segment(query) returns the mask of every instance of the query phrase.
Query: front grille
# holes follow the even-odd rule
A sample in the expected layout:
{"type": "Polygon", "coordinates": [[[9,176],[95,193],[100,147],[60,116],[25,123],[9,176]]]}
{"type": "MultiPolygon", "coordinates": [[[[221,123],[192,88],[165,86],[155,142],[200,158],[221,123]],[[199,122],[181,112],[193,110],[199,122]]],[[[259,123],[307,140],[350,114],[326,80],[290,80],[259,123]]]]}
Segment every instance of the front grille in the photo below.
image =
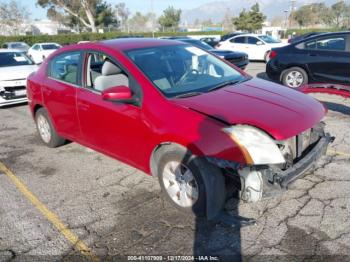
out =
{"type": "Polygon", "coordinates": [[[317,125],[303,132],[298,135],[283,141],[276,141],[286,161],[285,169],[291,166],[301,158],[311,149],[312,149],[315,144],[320,138],[323,132],[324,124],[322,122],[317,125]]]}
{"type": "Polygon", "coordinates": [[[7,100],[10,100],[15,99],[22,98],[26,97],[26,86],[16,86],[14,87],[3,87],[1,92],[0,90],[0,95],[3,99],[7,100]]]}

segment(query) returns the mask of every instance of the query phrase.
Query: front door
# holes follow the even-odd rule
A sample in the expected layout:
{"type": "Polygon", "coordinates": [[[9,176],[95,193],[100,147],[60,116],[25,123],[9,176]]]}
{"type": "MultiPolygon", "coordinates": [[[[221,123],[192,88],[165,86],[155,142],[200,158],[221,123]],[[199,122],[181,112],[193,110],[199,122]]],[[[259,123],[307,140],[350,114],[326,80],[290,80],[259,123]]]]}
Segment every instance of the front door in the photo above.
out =
{"type": "Polygon", "coordinates": [[[140,105],[112,102],[103,100],[101,93],[105,89],[116,86],[127,86],[132,89],[139,88],[131,76],[122,70],[121,66],[104,54],[100,54],[97,52],[86,54],[85,65],[86,82],[85,87],[78,90],[77,99],[77,105],[81,129],[85,145],[112,156],[137,167],[139,162],[138,156],[133,153],[138,151],[142,155],[143,144],[145,144],[147,132],[148,128],[142,120],[142,111],[140,105]]]}

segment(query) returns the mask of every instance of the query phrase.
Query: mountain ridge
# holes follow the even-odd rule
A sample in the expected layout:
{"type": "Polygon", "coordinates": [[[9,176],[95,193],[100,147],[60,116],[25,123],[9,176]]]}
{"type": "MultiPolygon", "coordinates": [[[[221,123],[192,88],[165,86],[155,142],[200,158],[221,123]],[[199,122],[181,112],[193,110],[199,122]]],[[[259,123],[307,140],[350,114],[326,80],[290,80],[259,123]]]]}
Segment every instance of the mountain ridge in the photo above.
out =
{"type": "MultiPolygon", "coordinates": [[[[261,11],[270,19],[276,16],[280,16],[284,17],[284,10],[290,10],[290,1],[286,0],[246,0],[242,1],[232,0],[228,1],[223,0],[221,1],[212,1],[192,9],[183,10],[182,17],[182,21],[188,23],[193,23],[197,19],[201,20],[206,20],[210,18],[213,22],[220,22],[224,17],[226,13],[236,16],[245,8],[247,11],[251,6],[257,2],[259,3],[261,11]]],[[[296,0],[296,7],[300,7],[304,4],[319,2],[323,2],[329,6],[340,0],[325,0],[321,1],[309,0],[296,0]]],[[[350,3],[350,0],[346,0],[345,2],[350,3]]]]}

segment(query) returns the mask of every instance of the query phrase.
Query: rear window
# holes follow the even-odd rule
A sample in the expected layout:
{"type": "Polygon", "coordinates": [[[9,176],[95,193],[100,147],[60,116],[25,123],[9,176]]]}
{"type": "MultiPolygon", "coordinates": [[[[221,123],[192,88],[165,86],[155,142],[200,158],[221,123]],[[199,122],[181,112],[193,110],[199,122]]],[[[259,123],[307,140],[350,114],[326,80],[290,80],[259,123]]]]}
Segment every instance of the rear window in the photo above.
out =
{"type": "Polygon", "coordinates": [[[337,51],[345,51],[346,49],[346,41],[344,37],[341,37],[335,36],[333,37],[325,38],[312,40],[305,43],[304,49],[314,50],[318,50],[337,51]]]}
{"type": "Polygon", "coordinates": [[[59,49],[60,46],[59,46],[55,44],[44,44],[46,45],[42,45],[42,49],[45,50],[52,50],[59,49]]]}

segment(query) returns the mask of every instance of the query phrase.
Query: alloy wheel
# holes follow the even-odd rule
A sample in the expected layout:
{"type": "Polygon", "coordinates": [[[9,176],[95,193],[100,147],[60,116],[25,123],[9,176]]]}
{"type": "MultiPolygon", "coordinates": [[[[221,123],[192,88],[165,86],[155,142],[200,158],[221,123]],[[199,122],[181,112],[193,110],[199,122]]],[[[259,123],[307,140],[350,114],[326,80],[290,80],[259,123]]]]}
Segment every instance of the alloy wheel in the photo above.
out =
{"type": "Polygon", "coordinates": [[[39,115],[37,119],[37,124],[39,132],[41,137],[45,143],[49,143],[51,139],[51,131],[50,124],[49,124],[47,119],[42,115],[39,115]]]}
{"type": "Polygon", "coordinates": [[[298,71],[291,71],[286,75],[286,79],[285,81],[288,86],[293,88],[297,88],[297,87],[301,86],[304,80],[304,76],[298,71]]]}
{"type": "Polygon", "coordinates": [[[198,199],[199,195],[199,189],[198,184],[194,176],[189,168],[183,164],[177,161],[170,161],[165,165],[162,177],[165,189],[170,198],[178,205],[182,207],[190,207],[194,205],[198,199]]]}

